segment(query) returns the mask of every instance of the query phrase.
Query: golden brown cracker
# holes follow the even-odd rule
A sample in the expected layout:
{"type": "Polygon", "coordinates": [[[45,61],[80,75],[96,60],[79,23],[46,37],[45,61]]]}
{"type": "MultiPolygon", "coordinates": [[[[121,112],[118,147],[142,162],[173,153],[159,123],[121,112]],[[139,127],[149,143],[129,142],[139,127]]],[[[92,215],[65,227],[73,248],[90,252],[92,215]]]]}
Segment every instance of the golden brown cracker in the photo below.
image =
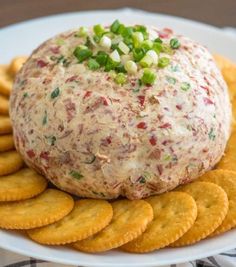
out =
{"type": "Polygon", "coordinates": [[[113,211],[113,217],[111,223],[101,231],[89,238],[75,243],[73,245],[74,248],[82,251],[89,252],[100,252],[109,250],[115,248],[119,247],[124,244],[136,238],[144,232],[148,224],[152,220],[153,216],[153,212],[152,208],[150,204],[143,200],[119,200],[112,203],[113,211]]]}
{"type": "Polygon", "coordinates": [[[9,100],[4,96],[0,95],[0,114],[7,115],[9,111],[9,100]]]}
{"type": "Polygon", "coordinates": [[[226,193],[228,197],[229,203],[229,209],[227,214],[224,220],[220,226],[214,231],[213,235],[216,235],[224,232],[227,231],[236,226],[236,172],[225,170],[214,170],[206,173],[198,179],[201,181],[210,182],[211,182],[216,184],[223,188],[226,193]]]}
{"type": "Polygon", "coordinates": [[[65,217],[61,220],[53,224],[40,228],[29,230],[28,234],[30,238],[39,243],[50,245],[58,245],[70,243],[87,238],[98,232],[108,225],[112,218],[113,212],[111,204],[104,200],[92,199],[84,199],[76,202],[72,212],[65,217]]]}
{"type": "Polygon", "coordinates": [[[222,157],[220,161],[217,165],[217,169],[224,169],[229,170],[236,171],[236,132],[234,131],[233,131],[229,139],[226,147],[224,156],[222,157]]]}
{"type": "Polygon", "coordinates": [[[12,132],[12,130],[11,121],[9,117],[4,115],[0,115],[0,135],[3,134],[7,134],[12,132]]]}
{"type": "Polygon", "coordinates": [[[226,67],[222,69],[222,74],[227,84],[228,84],[236,82],[236,66],[229,66],[231,67],[226,67]]]}
{"type": "Polygon", "coordinates": [[[122,250],[130,252],[141,253],[148,252],[165,247],[179,238],[187,231],[188,231],[193,224],[197,216],[197,207],[195,202],[193,198],[189,195],[185,193],[181,192],[170,192],[164,194],[146,199],[153,209],[154,213],[154,219],[149,225],[144,233],[136,239],[122,246],[122,250]]]}
{"type": "Polygon", "coordinates": [[[8,203],[0,204],[0,228],[9,229],[30,229],[44,226],[55,222],[63,218],[73,209],[74,203],[73,199],[70,195],[58,190],[52,189],[48,189],[38,196],[34,198],[17,202],[8,203]]]}
{"type": "Polygon", "coordinates": [[[27,59],[27,57],[25,56],[20,56],[13,58],[9,66],[8,70],[10,74],[14,77],[15,77],[18,72],[26,61],[27,59]]]}
{"type": "Polygon", "coordinates": [[[47,185],[47,180],[42,176],[38,174],[33,170],[28,168],[25,168],[13,174],[5,176],[1,176],[0,179],[0,201],[17,201],[26,199],[31,198],[41,193],[46,189],[47,185]]]}
{"type": "Polygon", "coordinates": [[[18,152],[14,150],[9,151],[0,153],[0,176],[3,175],[5,175],[13,173],[19,170],[23,165],[23,163],[24,163],[22,158],[18,152]]]}
{"type": "Polygon", "coordinates": [[[235,65],[236,67],[236,64],[235,64],[230,60],[227,58],[223,56],[218,54],[214,54],[214,58],[216,62],[216,63],[220,69],[226,68],[228,67],[232,67],[232,65],[235,65]]]}
{"type": "Polygon", "coordinates": [[[10,134],[6,135],[0,135],[0,152],[2,152],[14,149],[14,143],[13,136],[10,134]]]}
{"type": "Polygon", "coordinates": [[[197,204],[198,214],[195,222],[191,228],[181,237],[170,246],[172,247],[177,247],[192,244],[197,242],[205,238],[214,232],[224,220],[227,214],[228,210],[228,200],[227,196],[225,192],[222,188],[215,184],[207,182],[194,182],[180,187],[175,190],[185,192],[189,194],[193,197],[197,204]]]}
{"type": "Polygon", "coordinates": [[[0,65],[0,93],[8,97],[10,94],[12,89],[13,83],[13,79],[9,73],[8,72],[8,66],[2,65],[0,65]]]}

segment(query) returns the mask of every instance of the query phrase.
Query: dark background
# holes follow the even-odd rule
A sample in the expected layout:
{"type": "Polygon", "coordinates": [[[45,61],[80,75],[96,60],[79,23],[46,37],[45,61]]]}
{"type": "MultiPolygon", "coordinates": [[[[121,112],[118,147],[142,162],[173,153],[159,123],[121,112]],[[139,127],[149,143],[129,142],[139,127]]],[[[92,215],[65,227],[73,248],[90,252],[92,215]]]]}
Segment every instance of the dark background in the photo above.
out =
{"type": "Polygon", "coordinates": [[[26,20],[33,18],[54,14],[84,10],[107,9],[111,9],[125,7],[132,7],[147,10],[152,12],[156,12],[169,14],[179,16],[212,24],[220,27],[229,26],[236,27],[236,0],[0,0],[0,27],[26,20]]]}

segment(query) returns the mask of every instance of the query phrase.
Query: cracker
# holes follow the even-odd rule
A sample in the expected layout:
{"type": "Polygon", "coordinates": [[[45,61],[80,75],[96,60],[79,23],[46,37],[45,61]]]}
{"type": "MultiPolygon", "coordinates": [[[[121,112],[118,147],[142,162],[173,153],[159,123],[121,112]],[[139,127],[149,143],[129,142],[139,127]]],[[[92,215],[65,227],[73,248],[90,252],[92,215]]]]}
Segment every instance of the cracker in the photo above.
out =
{"type": "Polygon", "coordinates": [[[233,64],[234,66],[234,63],[230,60],[229,59],[218,54],[216,54],[215,53],[214,58],[216,62],[216,63],[220,69],[231,67],[232,67],[233,64]]]}
{"type": "Polygon", "coordinates": [[[42,176],[38,174],[33,170],[28,168],[25,168],[13,174],[6,176],[4,176],[0,177],[0,201],[15,201],[27,199],[35,196],[41,193],[46,189],[47,185],[47,180],[42,176]]]}
{"type": "Polygon", "coordinates": [[[13,78],[11,76],[8,72],[8,66],[2,65],[0,67],[0,93],[6,96],[9,96],[11,92],[13,84],[13,78]]]}
{"type": "Polygon", "coordinates": [[[10,118],[8,116],[0,115],[0,135],[3,134],[7,134],[12,132],[12,128],[10,118]]]}
{"type": "Polygon", "coordinates": [[[9,151],[0,153],[0,176],[3,175],[5,175],[13,173],[17,171],[22,167],[24,163],[22,158],[18,152],[14,150],[9,151]]]}
{"type": "Polygon", "coordinates": [[[50,245],[60,245],[75,242],[79,240],[85,239],[94,234],[98,232],[108,225],[112,218],[113,212],[111,204],[104,200],[90,199],[84,199],[76,202],[74,208],[70,214],[69,214],[61,220],[53,224],[40,228],[29,230],[28,234],[30,238],[39,243],[50,245]]]}
{"type": "Polygon", "coordinates": [[[0,152],[2,152],[14,149],[14,142],[13,137],[10,133],[9,135],[4,135],[0,136],[0,152]]]}
{"type": "Polygon", "coordinates": [[[162,248],[177,240],[179,238],[187,231],[188,231],[193,224],[197,216],[197,207],[195,202],[193,198],[189,195],[185,193],[181,192],[170,192],[164,194],[146,199],[151,205],[153,209],[154,213],[154,218],[146,230],[141,236],[134,240],[122,246],[122,250],[139,253],[149,252],[158,249],[162,248]]]}
{"type": "Polygon", "coordinates": [[[211,182],[216,184],[223,188],[226,193],[228,197],[229,203],[229,209],[227,214],[224,220],[220,226],[216,229],[212,235],[216,235],[227,231],[231,229],[236,226],[236,172],[224,170],[214,170],[208,172],[201,177],[200,176],[200,181],[211,182]]]}
{"type": "Polygon", "coordinates": [[[18,72],[21,68],[27,59],[27,57],[25,56],[19,56],[14,58],[12,59],[14,60],[12,60],[8,69],[9,73],[13,76],[15,77],[18,72]]]}
{"type": "Polygon", "coordinates": [[[227,84],[228,84],[236,82],[236,67],[235,65],[231,65],[233,66],[225,67],[222,69],[222,74],[227,84]]]}
{"type": "Polygon", "coordinates": [[[153,218],[153,211],[151,206],[146,201],[142,200],[136,200],[132,201],[128,200],[119,200],[112,203],[113,211],[113,217],[111,223],[104,229],[93,236],[87,239],[74,243],[73,246],[76,249],[87,252],[100,252],[105,251],[122,246],[124,244],[136,238],[144,232],[148,224],[153,218]]]}
{"type": "Polygon", "coordinates": [[[224,169],[229,170],[236,171],[236,132],[234,131],[231,135],[229,139],[226,147],[224,156],[222,157],[220,161],[217,165],[217,169],[224,169]]]}
{"type": "Polygon", "coordinates": [[[1,95],[0,96],[0,114],[7,115],[9,111],[9,100],[5,97],[1,95]]]}
{"type": "Polygon", "coordinates": [[[228,209],[228,201],[227,196],[225,192],[222,188],[215,184],[207,182],[196,182],[179,187],[175,190],[185,192],[189,194],[193,197],[197,204],[198,214],[195,222],[191,228],[179,239],[170,246],[172,247],[177,247],[192,244],[197,242],[205,238],[215,231],[223,221],[227,215],[228,209]]]}
{"type": "Polygon", "coordinates": [[[34,198],[17,202],[0,204],[0,228],[9,229],[30,229],[47,225],[59,220],[66,216],[73,208],[74,204],[73,198],[70,195],[58,190],[52,189],[48,189],[38,196],[34,198]]]}

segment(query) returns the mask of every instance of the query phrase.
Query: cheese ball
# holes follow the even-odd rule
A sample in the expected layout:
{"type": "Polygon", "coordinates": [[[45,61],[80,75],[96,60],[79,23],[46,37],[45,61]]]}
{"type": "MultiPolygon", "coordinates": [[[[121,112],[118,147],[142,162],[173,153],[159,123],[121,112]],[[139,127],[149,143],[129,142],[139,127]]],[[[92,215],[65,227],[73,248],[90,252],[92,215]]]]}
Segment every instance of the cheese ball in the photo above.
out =
{"type": "Polygon", "coordinates": [[[138,25],[127,27],[117,21],[110,26],[97,25],[92,28],[80,28],[60,34],[45,42],[34,51],[16,77],[10,101],[10,115],[13,125],[15,145],[27,164],[46,177],[55,185],[65,191],[81,197],[112,199],[122,196],[132,199],[139,199],[171,190],[181,184],[192,181],[215,166],[222,156],[230,133],[231,108],[226,85],[211,55],[205,47],[184,36],[175,34],[172,30],[138,25]]]}

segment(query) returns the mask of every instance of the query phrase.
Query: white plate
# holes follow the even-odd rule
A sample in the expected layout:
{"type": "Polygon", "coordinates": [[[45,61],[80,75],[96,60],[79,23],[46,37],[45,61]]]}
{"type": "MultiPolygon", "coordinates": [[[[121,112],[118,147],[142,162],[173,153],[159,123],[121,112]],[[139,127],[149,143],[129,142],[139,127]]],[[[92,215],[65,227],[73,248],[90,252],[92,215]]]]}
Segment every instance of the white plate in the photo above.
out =
{"type": "MultiPolygon", "coordinates": [[[[73,13],[42,18],[17,24],[0,30],[0,57],[1,63],[6,63],[10,61],[12,57],[23,54],[27,55],[44,40],[62,31],[82,25],[89,25],[97,23],[109,23],[117,18],[126,23],[143,23],[160,27],[168,27],[172,28],[179,33],[185,34],[202,43],[209,47],[212,52],[220,53],[236,61],[236,55],[235,51],[236,43],[236,39],[227,35],[220,30],[211,26],[183,19],[158,14],[154,14],[136,10],[126,9],[122,10],[73,13]]],[[[76,252],[71,249],[60,247],[51,247],[41,246],[33,242],[26,238],[21,234],[9,231],[0,231],[0,247],[22,254],[59,263],[84,266],[89,266],[116,267],[120,266],[131,267],[139,267],[156,266],[179,263],[201,258],[217,254],[235,247],[236,233],[236,229],[220,236],[202,241],[192,246],[182,248],[168,249],[162,249],[152,253],[140,255],[134,254],[130,254],[117,251],[112,251],[100,254],[88,254],[76,252]]]]}

